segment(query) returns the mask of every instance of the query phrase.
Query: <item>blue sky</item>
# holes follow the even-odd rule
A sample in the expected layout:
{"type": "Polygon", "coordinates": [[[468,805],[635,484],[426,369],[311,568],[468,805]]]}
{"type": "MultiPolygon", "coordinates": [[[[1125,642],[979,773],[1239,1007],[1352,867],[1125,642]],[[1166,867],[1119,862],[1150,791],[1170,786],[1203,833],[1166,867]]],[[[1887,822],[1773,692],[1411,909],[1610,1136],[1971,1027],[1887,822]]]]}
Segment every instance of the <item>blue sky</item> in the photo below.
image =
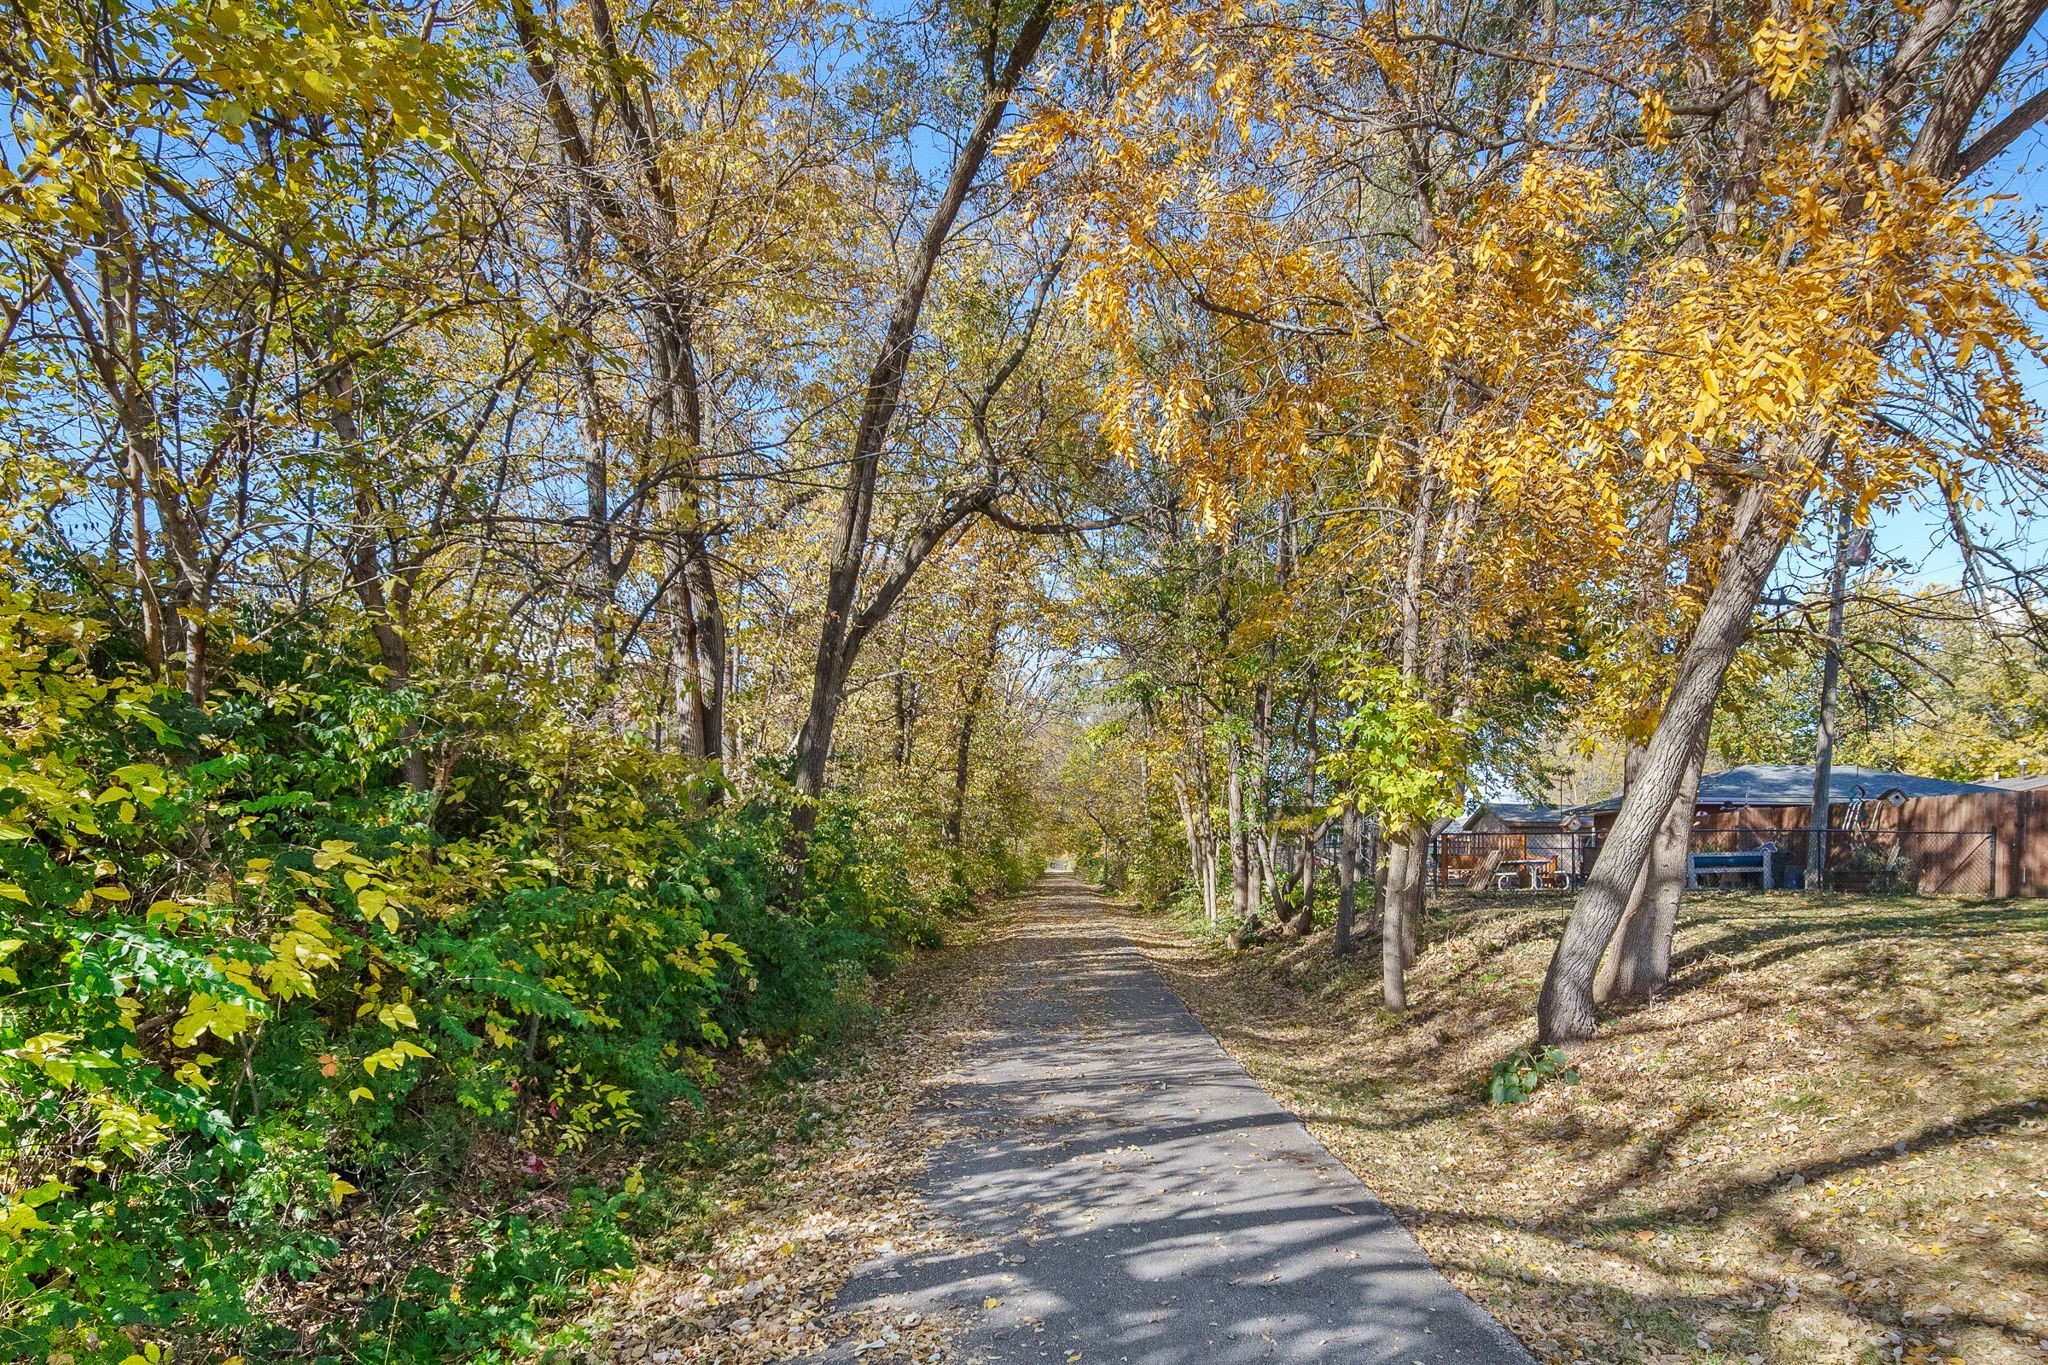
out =
{"type": "MultiPolygon", "coordinates": [[[[1960,583],[1962,559],[1939,500],[1922,497],[1898,508],[1877,514],[1872,521],[1876,553],[1892,559],[1901,577],[1926,585],[1960,583]]],[[[2013,196],[2013,208],[2029,218],[2040,218],[2048,207],[2048,132],[2039,127],[2024,135],[1980,174],[1976,187],[1986,193],[2013,196]]],[[[2023,564],[2048,562],[2048,530],[2010,505],[1991,505],[1970,516],[1973,538],[1996,543],[2017,542],[2026,548],[2018,557],[2023,564]]],[[[2048,410],[2048,369],[2035,363],[2030,391],[2036,403],[2048,410]]],[[[2044,335],[2048,335],[2048,318],[2036,318],[2044,335]]]]}

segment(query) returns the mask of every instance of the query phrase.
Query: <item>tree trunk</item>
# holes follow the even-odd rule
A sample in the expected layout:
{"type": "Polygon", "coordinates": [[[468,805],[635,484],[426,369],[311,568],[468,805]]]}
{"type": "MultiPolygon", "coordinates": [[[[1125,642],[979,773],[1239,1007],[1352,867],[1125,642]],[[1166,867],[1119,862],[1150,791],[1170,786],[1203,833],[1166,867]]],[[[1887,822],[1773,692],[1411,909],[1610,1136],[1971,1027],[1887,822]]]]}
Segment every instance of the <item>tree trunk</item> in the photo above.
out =
{"type": "MultiPolygon", "coordinates": [[[[1634,883],[1622,918],[1608,944],[1594,987],[1595,1001],[1604,1002],[1613,995],[1625,939],[1641,910],[1648,885],[1652,854],[1634,883]]],[[[1631,743],[1625,748],[1622,779],[1622,795],[1624,799],[1635,784],[1647,751],[1645,745],[1631,743]]]]}
{"type": "Polygon", "coordinates": [[[1405,972],[1416,956],[1417,930],[1427,856],[1425,847],[1419,840],[1426,838],[1426,831],[1410,830],[1399,840],[1391,843],[1388,851],[1386,881],[1382,901],[1382,959],[1384,1000],[1387,1008],[1397,1011],[1406,1009],[1405,972]]]}
{"type": "MultiPolygon", "coordinates": [[[[1390,845],[1381,895],[1383,988],[1387,1008],[1398,1011],[1406,1008],[1405,971],[1416,955],[1417,932],[1426,866],[1426,829],[1419,833],[1411,827],[1390,845]]],[[[1416,507],[1411,523],[1404,576],[1399,596],[1399,640],[1402,677],[1413,681],[1421,678],[1423,637],[1421,610],[1422,585],[1437,486],[1436,471],[1426,468],[1420,473],[1416,507]]]]}
{"type": "MultiPolygon", "coordinates": [[[[1651,565],[1637,628],[1648,631],[1664,615],[1670,596],[1669,567],[1661,556],[1669,552],[1678,503],[1676,486],[1662,493],[1649,524],[1656,529],[1644,539],[1655,548],[1658,556],[1651,565]]],[[[1615,995],[1624,954],[1633,934],[1640,938],[1640,922],[1657,858],[1654,850],[1631,890],[1628,906],[1610,941],[1595,986],[1595,999],[1603,1002],[1615,995]]],[[[1636,781],[1648,749],[1643,744],[1630,743],[1625,752],[1623,774],[1623,797],[1636,781]]],[[[1708,507],[1725,508],[1725,490],[1717,480],[1697,485],[1701,517],[1708,516],[1708,507]]],[[[1691,806],[1685,808],[1690,829],[1691,806]]]]}
{"type": "Polygon", "coordinates": [[[1207,785],[1207,767],[1198,739],[1190,747],[1190,767],[1195,770],[1192,776],[1177,769],[1173,773],[1174,791],[1188,841],[1191,874],[1202,900],[1205,921],[1213,927],[1219,916],[1216,858],[1216,840],[1207,785]]]}
{"type": "Polygon", "coordinates": [[[1404,900],[1393,889],[1403,875],[1406,858],[1405,845],[1396,843],[1390,846],[1388,854],[1387,889],[1382,898],[1381,921],[1383,1001],[1387,1009],[1398,1011],[1406,1009],[1403,912],[1404,900]]]}
{"type": "MultiPolygon", "coordinates": [[[[592,91],[591,126],[587,131],[557,67],[560,37],[545,30],[525,0],[515,0],[509,15],[529,76],[542,95],[557,152],[585,189],[583,221],[561,223],[564,249],[587,294],[595,294],[590,267],[596,222],[603,221],[642,286],[633,305],[645,343],[648,401],[645,436],[657,496],[661,578],[656,607],[668,630],[667,668],[674,717],[693,756],[717,760],[724,746],[725,628],[704,525],[700,475],[704,441],[703,404],[695,349],[697,305],[689,284],[674,277],[663,259],[674,240],[678,195],[664,168],[655,105],[620,45],[609,4],[595,0],[588,12],[604,79],[603,93],[592,91]],[[591,139],[607,103],[630,151],[616,180],[591,139]],[[637,195],[644,191],[653,212],[641,214],[637,195]]],[[[628,565],[612,559],[609,543],[598,543],[610,593],[628,565]]],[[[600,622],[595,635],[601,661],[615,642],[611,625],[600,622]]],[[[713,782],[702,795],[714,804],[722,798],[722,786],[713,782]]],[[[595,402],[593,376],[581,384],[583,399],[595,402]]]]}
{"type": "Polygon", "coordinates": [[[1687,885],[1697,796],[1709,738],[1708,728],[1695,735],[1694,748],[1678,792],[1653,848],[1647,871],[1643,913],[1637,916],[1631,932],[1624,934],[1614,990],[1622,996],[1647,997],[1663,991],[1668,983],[1678,911],[1687,885]]]}
{"type": "Polygon", "coordinates": [[[1412,832],[1404,883],[1399,888],[1402,904],[1400,920],[1403,970],[1412,967],[1419,954],[1419,931],[1426,900],[1428,848],[1426,827],[1419,827],[1412,832]]]}
{"type": "Polygon", "coordinates": [[[666,575],[669,579],[671,661],[670,674],[675,690],[672,709],[679,727],[684,735],[687,754],[699,760],[716,759],[721,738],[710,716],[707,675],[697,622],[697,611],[682,554],[668,549],[665,541],[666,575]]]}
{"type": "Polygon", "coordinates": [[[606,442],[594,364],[587,352],[579,348],[574,358],[578,389],[578,432],[583,454],[586,516],[590,538],[589,564],[585,572],[592,598],[592,641],[597,663],[596,671],[601,687],[608,690],[619,666],[616,611],[620,572],[613,535],[610,490],[609,450],[606,442]]]}
{"type": "Polygon", "coordinates": [[[1849,540],[1853,524],[1851,504],[1845,500],[1840,509],[1830,582],[1830,605],[1817,724],[1815,759],[1809,817],[1809,838],[1803,884],[1808,895],[1821,892],[1826,869],[1827,835],[1831,803],[1831,772],[1843,641],[1849,540]]]}
{"type": "Polygon", "coordinates": [[[1606,844],[1576,904],[1549,967],[1538,1004],[1539,1034],[1546,1043],[1565,1043],[1589,1038],[1597,1028],[1593,992],[1598,965],[1677,794],[1698,732],[1709,725],[1726,671],[1745,635],[1756,604],[1797,518],[1771,513],[1771,481],[1759,478],[1745,488],[1736,506],[1728,552],[1685,651],[1660,723],[1648,748],[1639,781],[1623,801],[1606,844]]]}
{"type": "MultiPolygon", "coordinates": [[[[410,643],[385,590],[385,577],[376,537],[376,509],[369,489],[359,486],[355,493],[355,519],[343,551],[351,587],[366,615],[384,672],[383,687],[397,692],[411,685],[413,675],[410,643]]],[[[418,745],[418,725],[408,721],[400,732],[407,749],[401,760],[401,777],[410,791],[421,792],[432,789],[427,753],[418,745]]]]}
{"type": "Polygon", "coordinates": [[[1303,839],[1300,852],[1301,862],[1300,882],[1303,923],[1304,930],[1312,929],[1314,923],[1315,865],[1314,838],[1310,836],[1303,839]]]}
{"type": "MultiPolygon", "coordinates": [[[[359,472],[353,492],[353,519],[342,551],[351,589],[365,613],[385,671],[384,687],[396,692],[410,685],[413,677],[413,662],[403,614],[404,599],[395,604],[387,593],[378,537],[380,517],[373,489],[367,479],[368,450],[365,435],[357,418],[357,395],[353,365],[335,365],[324,382],[330,405],[330,422],[344,449],[365,472],[359,472]]],[[[418,745],[418,727],[409,721],[400,733],[408,748],[401,761],[401,774],[408,789],[417,792],[431,791],[431,774],[426,753],[418,745]]]]}
{"type": "Polygon", "coordinates": [[[140,617],[143,649],[152,674],[160,679],[164,677],[169,662],[164,611],[156,587],[147,516],[148,501],[143,482],[141,459],[131,439],[126,471],[132,510],[131,543],[131,562],[140,617]]]}
{"type": "Polygon", "coordinates": [[[909,766],[914,746],[914,722],[919,703],[908,670],[909,622],[907,616],[902,623],[892,684],[893,702],[896,736],[893,752],[893,762],[900,768],[909,766]]]}
{"type": "MultiPolygon", "coordinates": [[[[702,655],[700,704],[704,758],[723,763],[726,757],[726,689],[728,642],[721,596],[712,569],[709,545],[704,535],[698,532],[687,539],[684,571],[691,588],[687,604],[692,616],[695,642],[702,655]]],[[[706,794],[713,805],[722,800],[722,786],[713,783],[706,794]]]]}
{"type": "MultiPolygon", "coordinates": [[[[1202,885],[1203,869],[1202,841],[1198,834],[1185,777],[1176,770],[1172,775],[1174,794],[1188,852],[1190,879],[1199,889],[1202,885]]],[[[1214,917],[1211,912],[1208,917],[1212,922],[1214,917]]],[[[1205,904],[1205,911],[1212,909],[1205,904]]]]}
{"type": "Polygon", "coordinates": [[[1242,743],[1234,735],[1227,741],[1226,809],[1231,867],[1231,910],[1234,921],[1242,923],[1252,907],[1250,864],[1250,841],[1246,829],[1242,777],[1242,743]]]}
{"type": "Polygon", "coordinates": [[[1338,901],[1334,931],[1333,953],[1340,960],[1349,955],[1352,949],[1351,940],[1356,904],[1358,862],[1360,851],[1362,818],[1355,804],[1346,804],[1342,817],[1338,869],[1338,901]]]}
{"type": "MultiPolygon", "coordinates": [[[[674,715],[690,756],[709,763],[720,759],[723,742],[722,691],[724,672],[722,617],[716,583],[709,569],[700,473],[704,452],[703,407],[696,353],[695,305],[685,291],[671,288],[644,307],[650,367],[649,443],[660,465],[660,550],[664,611],[668,625],[674,715]]],[[[716,797],[715,783],[704,794],[716,797]]]]}
{"type": "Polygon", "coordinates": [[[1217,836],[1211,831],[1202,840],[1202,914],[1212,928],[1223,912],[1223,899],[1217,886],[1217,836]]]}
{"type": "MultiPolygon", "coordinates": [[[[1319,695],[1313,672],[1306,700],[1306,745],[1307,761],[1305,766],[1304,789],[1305,802],[1311,811],[1318,806],[1316,776],[1321,763],[1319,695]]],[[[1314,922],[1315,870],[1315,845],[1321,836],[1316,831],[1304,836],[1301,853],[1303,861],[1302,900],[1305,929],[1313,928],[1314,922]]],[[[1328,825],[1326,819],[1320,828],[1327,831],[1328,825]]],[[[1292,533],[1290,524],[1287,528],[1290,541],[1292,533]]]]}
{"type": "Polygon", "coordinates": [[[1042,0],[1025,15],[999,73],[991,62],[981,115],[956,154],[947,183],[933,211],[894,306],[865,386],[828,558],[824,608],[815,655],[809,707],[797,744],[796,789],[799,800],[792,814],[791,862],[800,866],[821,795],[836,722],[860,637],[852,633],[859,586],[869,547],[870,526],[883,447],[897,411],[908,372],[916,332],[934,272],[1018,86],[1035,57],[1054,17],[1050,0],[1042,0]]]}
{"type": "Polygon", "coordinates": [[[1253,716],[1253,799],[1251,803],[1256,859],[1261,878],[1251,897],[1253,906],[1267,905],[1276,924],[1285,918],[1284,895],[1284,878],[1279,867],[1277,834],[1274,827],[1272,763],[1273,693],[1269,683],[1261,682],[1256,686],[1253,716]]]}
{"type": "Polygon", "coordinates": [[[1654,842],[1630,910],[1618,928],[1596,989],[1596,999],[1648,997],[1662,991],[1668,982],[1677,915],[1687,881],[1698,788],[1707,748],[1708,732],[1697,733],[1677,794],[1654,842]]]}
{"type": "Polygon", "coordinates": [[[962,716],[955,747],[952,798],[945,831],[948,847],[957,855],[962,843],[964,812],[969,783],[972,740],[978,714],[1000,650],[1001,634],[1006,615],[1006,607],[999,605],[991,609],[987,631],[976,659],[972,682],[962,696],[962,716]]]}
{"type": "Polygon", "coordinates": [[[212,609],[212,585],[203,581],[198,584],[190,605],[195,620],[187,621],[185,633],[185,692],[190,700],[203,708],[207,700],[210,688],[210,630],[207,618],[212,609]]]}

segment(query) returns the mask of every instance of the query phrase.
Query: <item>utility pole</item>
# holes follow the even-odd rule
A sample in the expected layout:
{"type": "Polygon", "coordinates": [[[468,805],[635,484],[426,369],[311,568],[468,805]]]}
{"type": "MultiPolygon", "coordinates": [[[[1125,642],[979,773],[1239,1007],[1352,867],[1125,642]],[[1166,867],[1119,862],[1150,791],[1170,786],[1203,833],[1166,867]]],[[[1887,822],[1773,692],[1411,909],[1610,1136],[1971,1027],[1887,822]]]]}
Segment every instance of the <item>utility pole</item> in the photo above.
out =
{"type": "Polygon", "coordinates": [[[1830,582],[1830,602],[1817,726],[1816,746],[1804,888],[1810,894],[1820,892],[1826,864],[1832,762],[1843,642],[1847,577],[1850,568],[1868,563],[1870,556],[1869,532],[1854,530],[1851,503],[1845,498],[1840,505],[1830,582]]]}

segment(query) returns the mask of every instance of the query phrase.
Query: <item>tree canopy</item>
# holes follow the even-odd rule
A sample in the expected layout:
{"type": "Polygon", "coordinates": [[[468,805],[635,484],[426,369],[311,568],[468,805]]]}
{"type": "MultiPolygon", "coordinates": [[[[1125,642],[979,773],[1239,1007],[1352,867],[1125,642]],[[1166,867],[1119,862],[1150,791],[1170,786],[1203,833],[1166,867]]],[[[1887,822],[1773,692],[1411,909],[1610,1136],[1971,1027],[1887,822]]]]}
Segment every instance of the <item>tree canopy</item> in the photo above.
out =
{"type": "Polygon", "coordinates": [[[1561,940],[1538,1014],[1546,1042],[1588,1035],[1600,962],[1639,953],[1652,990],[1667,834],[1709,758],[1806,758],[1820,626],[1795,550],[1908,505],[1942,508],[1969,560],[1954,593],[1865,574],[1847,622],[1853,758],[1973,777],[2041,760],[2039,597],[2023,554],[1969,531],[1980,508],[2026,509],[2048,480],[2031,374],[2048,296],[2034,206],[1993,192],[1993,171],[2041,115],[2033,0],[1564,3],[951,0],[903,10],[831,3],[124,3],[0,4],[0,490],[0,982],[0,1352],[122,1362],[137,1348],[436,1359],[500,1349],[531,1323],[466,1324],[451,1279],[295,1326],[251,1286],[312,1276],[336,1246],[324,1219],[369,1183],[392,1189],[475,1140],[545,1165],[699,1103],[734,1055],[831,1031],[867,976],[1063,851],[1152,902],[1180,896],[1213,923],[1309,923],[1335,898],[1339,955],[1376,925],[1388,1006],[1405,1007],[1433,828],[1485,791],[1541,796],[1589,751],[1627,754],[1622,810],[1561,940]]]}

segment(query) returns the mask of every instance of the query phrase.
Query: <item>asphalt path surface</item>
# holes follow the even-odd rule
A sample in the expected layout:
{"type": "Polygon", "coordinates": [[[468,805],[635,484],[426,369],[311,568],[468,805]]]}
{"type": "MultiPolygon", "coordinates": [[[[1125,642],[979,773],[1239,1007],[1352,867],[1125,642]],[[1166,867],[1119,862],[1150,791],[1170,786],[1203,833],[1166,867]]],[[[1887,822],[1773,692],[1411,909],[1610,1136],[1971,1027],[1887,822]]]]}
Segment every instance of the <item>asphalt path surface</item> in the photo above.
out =
{"type": "Polygon", "coordinates": [[[1231,1365],[1235,1362],[1386,1362],[1397,1365],[1532,1361],[1505,1329],[1441,1277],[1399,1221],[1226,1054],[1143,957],[1102,916],[1095,892],[1072,877],[1048,877],[1003,941],[984,1028],[922,1103],[921,1119],[950,1133],[935,1151],[919,1191],[932,1210],[956,1222],[967,1250],[886,1259],[860,1271],[839,1304],[900,1315],[962,1310],[952,1356],[960,1362],[1075,1362],[1081,1365],[1231,1365]]]}

